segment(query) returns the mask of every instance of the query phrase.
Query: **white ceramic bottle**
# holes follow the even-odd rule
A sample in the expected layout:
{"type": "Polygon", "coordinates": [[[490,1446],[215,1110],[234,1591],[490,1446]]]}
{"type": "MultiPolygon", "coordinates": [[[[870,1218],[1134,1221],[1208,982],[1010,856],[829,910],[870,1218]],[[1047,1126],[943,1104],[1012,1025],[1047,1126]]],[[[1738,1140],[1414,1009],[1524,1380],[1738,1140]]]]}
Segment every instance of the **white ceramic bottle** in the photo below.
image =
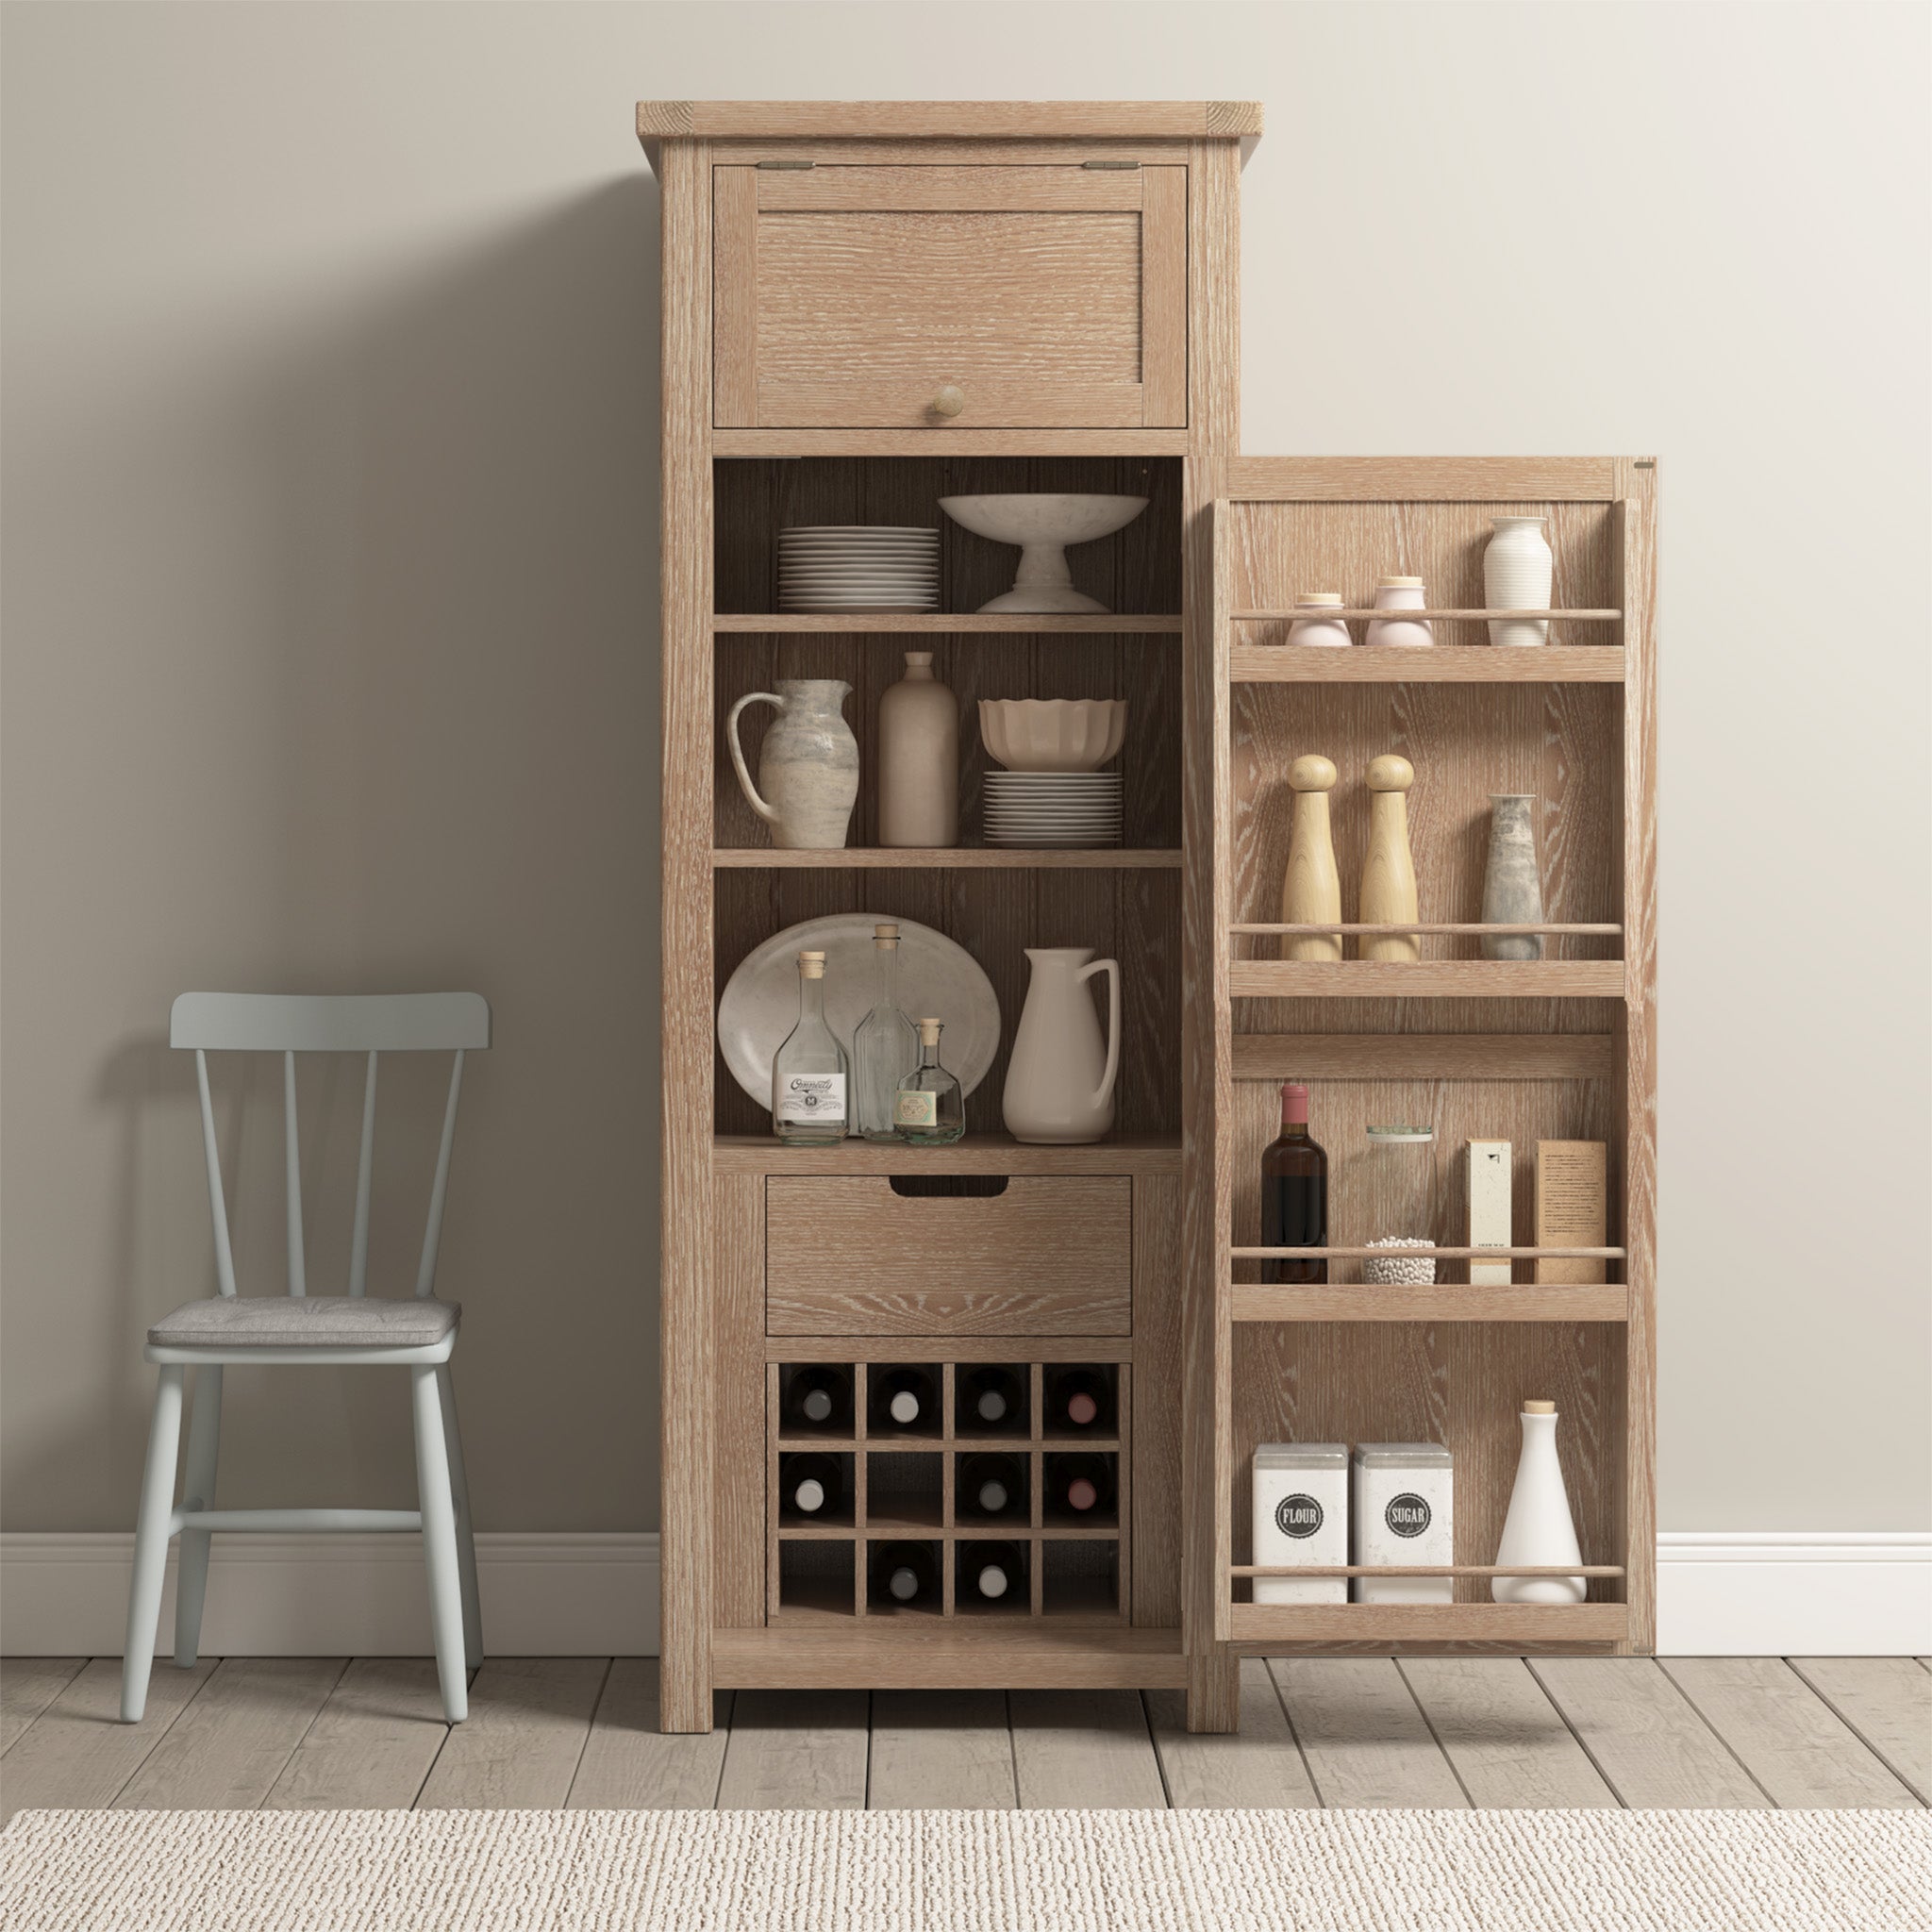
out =
{"type": "MultiPolygon", "coordinates": [[[[1426,619],[1376,620],[1368,624],[1364,642],[1371,646],[1396,647],[1429,647],[1435,643],[1432,625],[1426,619]]],[[[1407,575],[1384,575],[1379,581],[1373,607],[1379,610],[1418,610],[1427,607],[1423,577],[1407,575]]]]}
{"type": "MultiPolygon", "coordinates": [[[[1496,1561],[1499,1566],[1555,1566],[1581,1561],[1580,1549],[1567,1498],[1556,1444],[1557,1417],[1554,1401],[1528,1400],[1521,1410],[1522,1449],[1496,1561]]],[[[1582,1575],[1491,1579],[1491,1594],[1498,1604],[1569,1605],[1583,1602],[1587,1581],[1582,1575]]]]}
{"type": "MultiPolygon", "coordinates": [[[[1553,555],[1543,534],[1544,519],[1539,517],[1505,517],[1492,519],[1493,535],[1484,554],[1486,608],[1496,609],[1549,609],[1553,584],[1553,555]]],[[[1547,641],[1548,623],[1519,620],[1488,625],[1492,646],[1543,645],[1547,641]]]]}
{"type": "Polygon", "coordinates": [[[951,848],[957,844],[958,826],[958,707],[953,691],[934,675],[932,652],[906,652],[904,678],[885,691],[879,707],[879,843],[886,847],[951,848]]]}
{"type": "Polygon", "coordinates": [[[1295,610],[1311,612],[1307,618],[1299,618],[1290,625],[1287,643],[1298,647],[1351,647],[1353,641],[1345,622],[1330,613],[1342,608],[1342,598],[1338,592],[1302,592],[1297,596],[1295,610]]]}

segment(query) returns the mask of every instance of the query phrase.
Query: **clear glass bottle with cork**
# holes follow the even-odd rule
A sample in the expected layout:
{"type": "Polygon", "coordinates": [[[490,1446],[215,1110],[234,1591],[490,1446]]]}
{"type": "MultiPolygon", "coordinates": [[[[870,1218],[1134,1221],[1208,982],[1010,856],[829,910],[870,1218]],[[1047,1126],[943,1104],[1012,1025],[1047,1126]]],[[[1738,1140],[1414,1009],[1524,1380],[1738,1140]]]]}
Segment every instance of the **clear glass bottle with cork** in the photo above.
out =
{"type": "Polygon", "coordinates": [[[958,1079],[940,1063],[939,1043],[942,1026],[938,1018],[922,1018],[918,1023],[920,1064],[901,1080],[895,1095],[894,1123],[899,1139],[915,1145],[944,1145],[958,1141],[965,1134],[963,1093],[958,1079]]]}
{"type": "Polygon", "coordinates": [[[772,1112],[774,1135],[787,1145],[820,1145],[841,1142],[850,1128],[847,1055],[827,1024],[824,1011],[825,954],[820,950],[798,954],[800,1009],[798,1022],[774,1058],[772,1112]]]}
{"type": "Polygon", "coordinates": [[[898,985],[899,925],[883,922],[874,927],[874,994],[873,1007],[856,1030],[853,1048],[856,1122],[858,1134],[868,1141],[890,1141],[898,1139],[894,1119],[895,1097],[902,1079],[920,1065],[920,1046],[917,1029],[900,1008],[898,985]]]}

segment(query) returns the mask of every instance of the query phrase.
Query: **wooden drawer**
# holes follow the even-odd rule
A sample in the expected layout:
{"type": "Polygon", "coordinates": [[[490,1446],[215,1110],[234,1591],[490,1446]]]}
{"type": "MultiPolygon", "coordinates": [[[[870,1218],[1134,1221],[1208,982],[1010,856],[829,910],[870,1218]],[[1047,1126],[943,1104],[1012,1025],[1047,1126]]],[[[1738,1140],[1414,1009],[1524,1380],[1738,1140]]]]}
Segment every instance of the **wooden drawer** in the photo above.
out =
{"type": "Polygon", "coordinates": [[[714,168],[714,422],[724,427],[1183,427],[1186,423],[1186,167],[1087,170],[1075,165],[953,167],[818,165],[795,171],[730,164],[714,168]],[[958,413],[941,413],[935,401],[949,387],[960,392],[958,413]]]}
{"type": "Polygon", "coordinates": [[[896,1335],[1125,1336],[1131,1332],[1131,1181],[1126,1177],[1011,1177],[999,1195],[969,1198],[899,1195],[886,1175],[846,1178],[770,1178],[766,1184],[766,1292],[767,1332],[775,1336],[896,1335]]]}

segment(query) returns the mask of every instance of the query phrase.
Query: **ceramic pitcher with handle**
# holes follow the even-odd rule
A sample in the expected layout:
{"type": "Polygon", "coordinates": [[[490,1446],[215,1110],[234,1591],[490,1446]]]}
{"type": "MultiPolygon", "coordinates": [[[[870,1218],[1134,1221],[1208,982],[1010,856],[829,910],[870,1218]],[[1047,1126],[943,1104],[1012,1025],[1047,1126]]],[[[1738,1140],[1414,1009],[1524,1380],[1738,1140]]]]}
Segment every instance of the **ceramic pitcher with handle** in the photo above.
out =
{"type": "Polygon", "coordinates": [[[1120,968],[1116,959],[1092,960],[1092,948],[1028,948],[1031,978],[1008,1067],[1003,1099],[1004,1124],[1018,1141],[1040,1144],[1080,1144],[1103,1140],[1114,1124],[1121,1019],[1120,968]],[[1101,973],[1108,978],[1108,1024],[1104,1043],[1087,982],[1101,973]]]}
{"type": "Polygon", "coordinates": [[[779,680],[776,692],[753,691],[739,699],[728,714],[725,736],[739,781],[752,808],[772,825],[774,845],[781,849],[842,849],[859,782],[858,745],[842,714],[842,702],[853,688],[841,680],[779,680]],[[738,719],[747,706],[758,703],[773,705],[780,714],[767,731],[760,749],[758,784],[753,785],[739,740],[738,719]]]}

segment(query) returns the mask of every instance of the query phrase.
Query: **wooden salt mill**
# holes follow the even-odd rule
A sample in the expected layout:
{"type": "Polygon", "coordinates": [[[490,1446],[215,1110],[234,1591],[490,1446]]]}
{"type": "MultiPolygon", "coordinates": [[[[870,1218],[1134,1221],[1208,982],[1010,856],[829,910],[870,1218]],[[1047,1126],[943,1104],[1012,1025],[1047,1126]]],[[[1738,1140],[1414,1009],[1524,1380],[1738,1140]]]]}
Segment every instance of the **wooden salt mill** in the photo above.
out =
{"type": "MultiPolygon", "coordinates": [[[[1280,920],[1283,924],[1336,924],[1341,922],[1341,886],[1331,834],[1329,791],[1338,779],[1338,767],[1329,759],[1317,754],[1297,758],[1289,771],[1289,782],[1295,793],[1291,846],[1282,889],[1280,920]]],[[[1283,938],[1281,958],[1295,961],[1340,961],[1344,955],[1340,936],[1299,936],[1283,938]]]]}
{"type": "MultiPolygon", "coordinates": [[[[1419,921],[1419,899],[1407,824],[1406,794],[1415,776],[1412,763],[1396,754],[1377,756],[1368,766],[1367,783],[1372,794],[1369,845],[1360,886],[1358,917],[1364,924],[1405,924],[1419,921]]],[[[1364,936],[1359,955],[1362,959],[1415,962],[1420,958],[1419,940],[1412,936],[1364,936]]]]}

